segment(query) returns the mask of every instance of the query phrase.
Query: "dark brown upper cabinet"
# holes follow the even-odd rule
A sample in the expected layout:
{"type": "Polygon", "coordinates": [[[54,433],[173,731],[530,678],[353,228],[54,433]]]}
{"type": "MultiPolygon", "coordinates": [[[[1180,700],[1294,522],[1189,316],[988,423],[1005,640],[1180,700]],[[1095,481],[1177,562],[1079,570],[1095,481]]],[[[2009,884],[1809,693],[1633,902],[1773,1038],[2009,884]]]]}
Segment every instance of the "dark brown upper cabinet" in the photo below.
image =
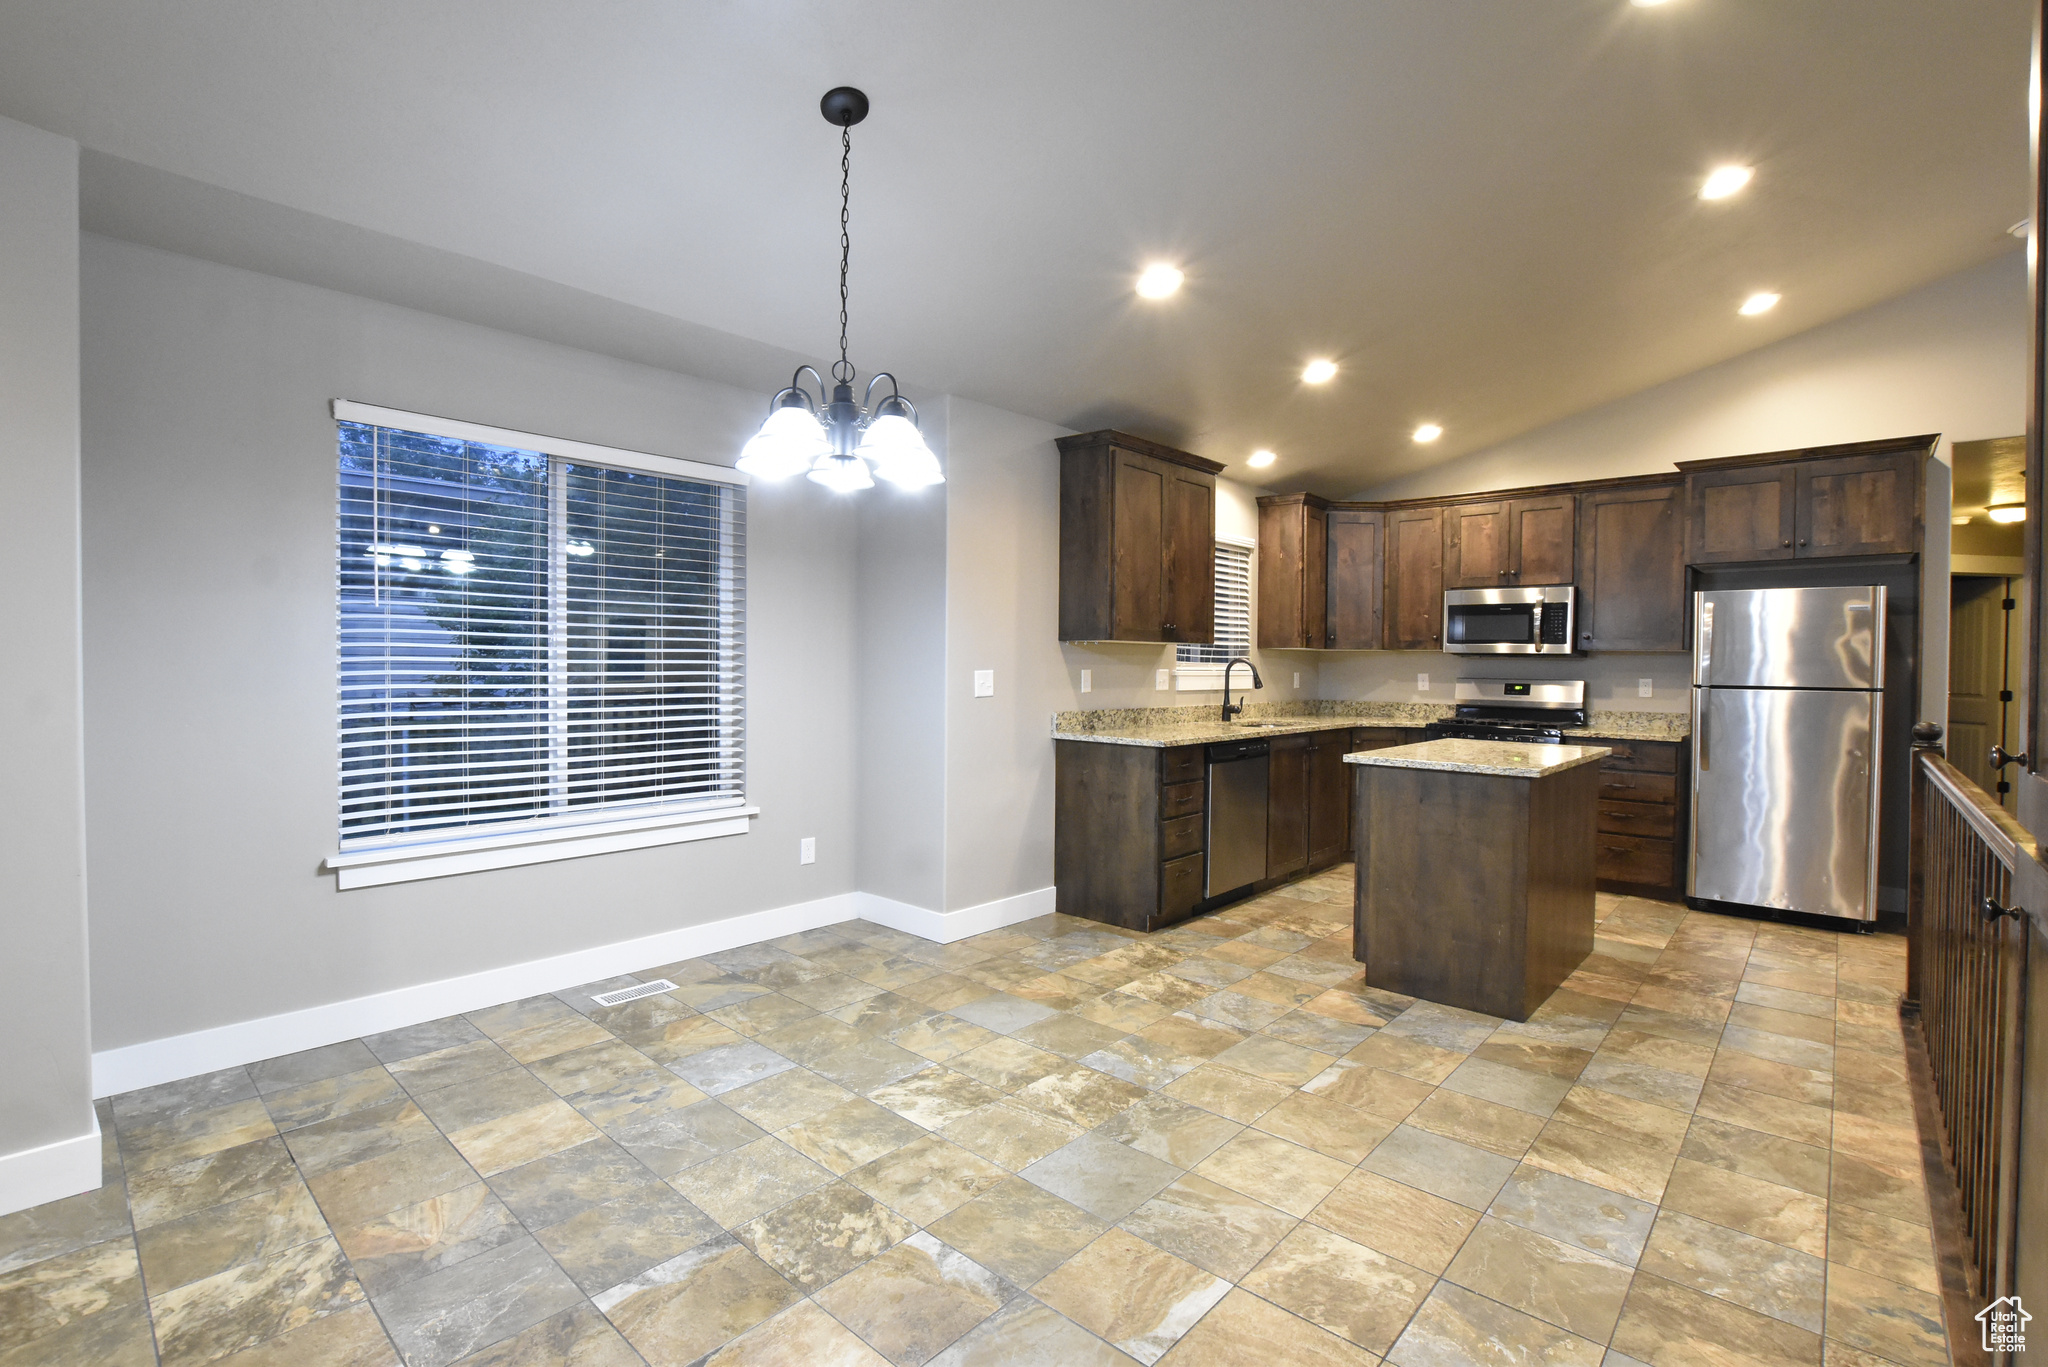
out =
{"type": "Polygon", "coordinates": [[[1920,437],[1763,454],[1730,460],[1679,463],[1686,476],[1688,563],[1698,564],[1917,552],[1922,544],[1925,464],[1937,439],[1920,437]]]}
{"type": "Polygon", "coordinates": [[[1384,513],[1377,509],[1331,508],[1327,514],[1326,648],[1345,650],[1377,650],[1382,642],[1384,513]]]}
{"type": "Polygon", "coordinates": [[[1575,558],[1576,497],[1565,493],[1453,504],[1444,508],[1444,588],[1468,588],[1572,583],[1575,558]]]}
{"type": "Polygon", "coordinates": [[[1580,573],[1577,624],[1580,650],[1651,651],[1687,650],[1684,540],[1680,513],[1684,486],[1674,481],[1656,485],[1635,484],[1590,490],[1579,496],[1580,573]]]}
{"type": "Polygon", "coordinates": [[[1387,509],[1384,514],[1384,560],[1386,584],[1382,644],[1387,649],[1426,650],[1440,648],[1443,608],[1443,508],[1432,506],[1387,509]]]}
{"type": "Polygon", "coordinates": [[[1259,498],[1257,641],[1261,649],[1317,648],[1325,645],[1327,601],[1327,501],[1308,493],[1259,498]]]}
{"type": "Polygon", "coordinates": [[[1213,637],[1215,476],[1224,466],[1154,442],[1110,430],[1061,438],[1060,639],[1207,644],[1213,637]]]}

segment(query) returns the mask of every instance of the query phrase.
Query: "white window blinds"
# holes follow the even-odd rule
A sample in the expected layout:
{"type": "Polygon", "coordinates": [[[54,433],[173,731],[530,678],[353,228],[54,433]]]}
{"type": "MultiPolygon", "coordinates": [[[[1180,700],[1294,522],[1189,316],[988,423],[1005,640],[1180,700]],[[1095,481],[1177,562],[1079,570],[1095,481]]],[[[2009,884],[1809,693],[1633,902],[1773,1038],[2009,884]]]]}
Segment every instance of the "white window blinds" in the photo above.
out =
{"type": "Polygon", "coordinates": [[[634,466],[701,468],[619,452],[620,466],[602,463],[602,449],[554,442],[555,452],[482,441],[450,422],[429,433],[345,418],[339,422],[339,658],[340,832],[342,850],[564,827],[740,803],[743,798],[745,487],[713,478],[690,478],[634,466]]]}
{"type": "Polygon", "coordinates": [[[1215,585],[1214,644],[1176,646],[1176,662],[1182,664],[1222,664],[1235,657],[1248,657],[1251,647],[1251,596],[1250,581],[1252,548],[1219,542],[1215,547],[1214,567],[1215,585]]]}

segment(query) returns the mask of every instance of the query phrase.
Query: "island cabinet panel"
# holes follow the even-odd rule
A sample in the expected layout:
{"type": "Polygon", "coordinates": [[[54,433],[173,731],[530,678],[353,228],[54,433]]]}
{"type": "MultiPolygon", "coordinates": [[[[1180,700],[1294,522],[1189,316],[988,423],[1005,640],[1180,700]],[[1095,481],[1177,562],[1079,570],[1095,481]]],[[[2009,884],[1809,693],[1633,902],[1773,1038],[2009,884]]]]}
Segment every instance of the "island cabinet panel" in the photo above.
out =
{"type": "Polygon", "coordinates": [[[1687,651],[1684,540],[1680,511],[1683,487],[1675,482],[1666,485],[1609,487],[1582,494],[1579,521],[1581,544],[1577,622],[1582,650],[1687,651]]]}
{"type": "Polygon", "coordinates": [[[1300,873],[1308,867],[1310,827],[1309,756],[1309,735],[1277,736],[1271,741],[1269,761],[1267,879],[1280,880],[1300,873]]]}
{"type": "Polygon", "coordinates": [[[1389,509],[1385,514],[1385,543],[1386,608],[1383,623],[1383,646],[1390,649],[1429,650],[1440,646],[1443,609],[1443,509],[1436,507],[1389,509]]]}
{"type": "Polygon", "coordinates": [[[1688,562],[1698,564],[1786,559],[1794,556],[1794,476],[1790,467],[1766,466],[1700,471],[1688,475],[1688,562]]]}
{"type": "Polygon", "coordinates": [[[1351,775],[1343,757],[1350,749],[1350,734],[1347,730],[1312,733],[1308,752],[1307,771],[1308,843],[1306,865],[1312,872],[1341,862],[1350,852],[1351,775]]]}
{"type": "Polygon", "coordinates": [[[1597,871],[1600,889],[1674,899],[1684,896],[1689,836],[1689,743],[1603,740],[1595,742],[1612,750],[1599,767],[1597,871]]]}
{"type": "Polygon", "coordinates": [[[1204,862],[1205,780],[1200,746],[1169,749],[1055,740],[1055,857],[1056,907],[1059,912],[1138,930],[1153,930],[1193,913],[1202,896],[1204,862]]]}
{"type": "Polygon", "coordinates": [[[1920,451],[1903,451],[1813,462],[1796,467],[1795,550],[1801,557],[1903,553],[1920,549],[1922,484],[1926,456],[1920,451]]]}
{"type": "Polygon", "coordinates": [[[1325,643],[1328,648],[1344,650],[1371,650],[1381,648],[1383,600],[1383,512],[1376,510],[1331,508],[1327,514],[1327,618],[1325,643]]]}
{"type": "Polygon", "coordinates": [[[1061,438],[1060,639],[1207,643],[1213,636],[1214,478],[1222,465],[1125,434],[1106,431],[1061,438]]]}
{"type": "Polygon", "coordinates": [[[1425,769],[1354,766],[1354,843],[1357,865],[1353,956],[1365,964],[1368,985],[1508,1019],[1526,1020],[1593,950],[1595,806],[1599,771],[1589,763],[1534,779],[1425,769]]]}
{"type": "Polygon", "coordinates": [[[1327,502],[1310,494],[1259,498],[1258,595],[1257,640],[1261,649],[1321,648],[1326,644],[1328,583],[1327,502]]]}

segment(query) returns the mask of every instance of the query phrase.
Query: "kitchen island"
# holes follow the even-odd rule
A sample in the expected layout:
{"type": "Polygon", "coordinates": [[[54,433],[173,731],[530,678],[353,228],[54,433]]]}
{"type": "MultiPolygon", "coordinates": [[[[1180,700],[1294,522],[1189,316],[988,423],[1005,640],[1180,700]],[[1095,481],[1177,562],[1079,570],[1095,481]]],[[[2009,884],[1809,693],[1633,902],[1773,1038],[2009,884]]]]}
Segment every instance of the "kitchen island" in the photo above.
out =
{"type": "Polygon", "coordinates": [[[1354,770],[1353,841],[1357,864],[1353,956],[1365,964],[1368,985],[1494,1016],[1524,1021],[1585,959],[1593,944],[1600,761],[1611,753],[1606,747],[1447,739],[1350,754],[1344,760],[1354,770]]]}

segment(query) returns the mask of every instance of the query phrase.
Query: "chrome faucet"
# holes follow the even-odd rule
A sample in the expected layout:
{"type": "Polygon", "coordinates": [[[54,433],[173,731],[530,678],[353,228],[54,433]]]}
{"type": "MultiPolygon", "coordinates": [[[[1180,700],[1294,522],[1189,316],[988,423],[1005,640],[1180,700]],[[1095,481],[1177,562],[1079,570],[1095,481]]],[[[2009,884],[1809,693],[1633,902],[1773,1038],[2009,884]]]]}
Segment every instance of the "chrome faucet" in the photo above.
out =
{"type": "Polygon", "coordinates": [[[1226,663],[1224,678],[1224,700],[1222,710],[1222,721],[1227,724],[1233,716],[1243,712],[1246,708],[1242,701],[1235,705],[1230,702],[1230,687],[1231,671],[1234,666],[1242,664],[1251,671],[1252,681],[1254,689],[1263,689],[1263,684],[1255,665],[1248,659],[1241,657],[1234,657],[1226,663]]]}

